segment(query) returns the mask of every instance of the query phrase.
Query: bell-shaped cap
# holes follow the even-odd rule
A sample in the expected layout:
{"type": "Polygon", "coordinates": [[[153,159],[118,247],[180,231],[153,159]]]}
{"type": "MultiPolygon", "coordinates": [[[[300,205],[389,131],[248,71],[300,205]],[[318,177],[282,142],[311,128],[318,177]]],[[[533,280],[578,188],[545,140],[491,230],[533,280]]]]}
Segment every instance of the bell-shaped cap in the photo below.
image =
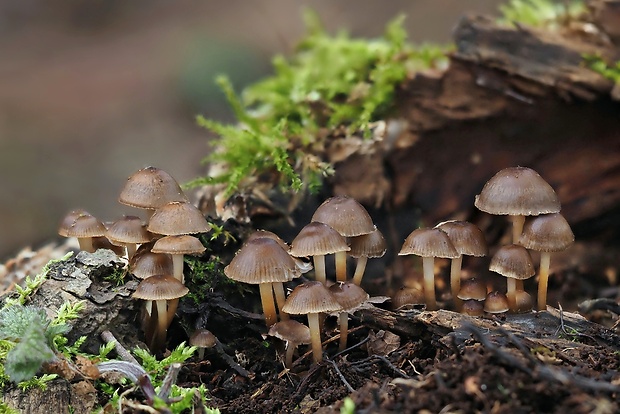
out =
{"type": "Polygon", "coordinates": [[[481,279],[475,278],[471,278],[461,282],[461,286],[459,291],[457,297],[462,300],[471,300],[484,301],[487,295],[486,285],[481,279]]]}
{"type": "Polygon", "coordinates": [[[484,312],[484,302],[476,300],[467,300],[463,302],[461,309],[461,313],[467,315],[476,317],[479,316],[483,316],[484,312]]]}
{"type": "Polygon", "coordinates": [[[71,211],[65,215],[59,225],[58,232],[59,235],[65,237],[74,237],[68,235],[69,232],[76,219],[80,216],[85,215],[92,215],[83,209],[76,209],[71,211]]]}
{"type": "Polygon", "coordinates": [[[336,196],[328,199],[319,206],[312,217],[311,221],[316,221],[324,223],[330,226],[344,237],[351,237],[371,233],[375,228],[371,218],[367,211],[361,204],[351,197],[343,196],[336,196]]]}
{"type": "Polygon", "coordinates": [[[299,233],[292,242],[289,253],[293,256],[298,257],[306,257],[311,256],[332,254],[338,252],[351,250],[343,236],[327,224],[319,222],[312,222],[303,227],[299,233]]]}
{"type": "Polygon", "coordinates": [[[139,250],[129,261],[129,271],[136,277],[140,279],[144,279],[153,275],[160,274],[173,274],[173,264],[172,257],[168,254],[154,253],[148,250],[139,250]]]}
{"type": "Polygon", "coordinates": [[[304,324],[294,320],[291,319],[278,322],[271,326],[269,330],[268,335],[272,336],[295,345],[302,344],[310,344],[311,340],[309,327],[304,324]]]}
{"type": "Polygon", "coordinates": [[[100,220],[87,213],[78,215],[73,222],[64,232],[67,236],[65,237],[75,237],[79,238],[96,237],[104,236],[106,233],[106,228],[100,220]]]}
{"type": "Polygon", "coordinates": [[[168,203],[173,201],[188,202],[187,198],[180,187],[176,180],[166,172],[156,167],[148,167],[139,170],[130,176],[124,186],[119,197],[119,202],[132,207],[155,210],[168,203]]]}
{"type": "Polygon", "coordinates": [[[141,281],[132,296],[133,298],[147,300],[170,300],[179,298],[184,296],[190,291],[183,284],[173,276],[168,274],[160,274],[151,276],[141,281]]]}
{"type": "Polygon", "coordinates": [[[385,253],[387,248],[387,245],[382,233],[376,228],[373,232],[363,235],[352,237],[350,239],[350,246],[351,250],[347,253],[351,256],[357,258],[361,257],[376,258],[382,257],[385,253]]]}
{"type": "Polygon", "coordinates": [[[153,233],[165,235],[177,235],[203,233],[209,232],[211,228],[202,213],[192,204],[188,202],[169,202],[155,211],[149,221],[148,230],[153,233]]]}
{"type": "Polygon", "coordinates": [[[416,255],[424,257],[457,258],[459,255],[446,233],[439,229],[435,228],[420,228],[415,230],[408,236],[404,242],[399,255],[416,255]]]}
{"type": "Polygon", "coordinates": [[[225,267],[224,272],[230,279],[250,284],[255,284],[281,282],[287,282],[301,275],[301,271],[293,259],[275,240],[268,238],[258,238],[244,244],[232,260],[229,265],[225,267]]]}
{"type": "Polygon", "coordinates": [[[210,348],[214,347],[217,343],[217,339],[214,334],[210,331],[206,329],[196,329],[189,338],[189,346],[195,346],[201,348],[210,348]]]}
{"type": "Polygon", "coordinates": [[[440,223],[435,227],[440,229],[446,233],[451,241],[457,252],[461,255],[466,255],[480,257],[488,255],[488,247],[484,236],[482,232],[475,224],[465,221],[460,221],[452,220],[440,223]]]}
{"type": "Polygon", "coordinates": [[[341,306],[344,311],[352,312],[368,300],[369,296],[361,287],[352,282],[343,282],[341,283],[335,283],[329,287],[329,291],[341,306]]]}
{"type": "Polygon", "coordinates": [[[526,167],[511,167],[502,170],[495,174],[484,186],[480,194],[475,197],[475,206],[482,211],[496,215],[518,215],[527,216],[560,212],[560,202],[553,188],[535,171],[526,167]]]}
{"type": "Polygon", "coordinates": [[[289,247],[287,243],[277,235],[271,231],[265,230],[256,230],[250,234],[245,241],[246,243],[257,238],[269,238],[274,240],[278,242],[278,243],[283,249],[288,251],[289,247]]]}
{"type": "Polygon", "coordinates": [[[545,252],[552,252],[563,251],[574,242],[574,235],[566,219],[559,213],[552,213],[526,219],[521,236],[520,235],[519,244],[530,250],[545,252]]]}
{"type": "Polygon", "coordinates": [[[397,309],[402,307],[406,305],[425,305],[425,299],[423,291],[419,289],[411,287],[403,286],[398,290],[394,293],[391,299],[393,309],[397,309]]]}
{"type": "Polygon", "coordinates": [[[512,244],[500,247],[491,260],[489,270],[500,274],[504,276],[520,280],[528,279],[535,274],[534,264],[528,251],[522,246],[512,244]]]}
{"type": "Polygon", "coordinates": [[[151,250],[154,253],[181,254],[189,254],[191,255],[203,253],[206,249],[202,244],[198,238],[190,235],[179,235],[175,236],[166,236],[159,239],[155,242],[151,250]]]}
{"type": "Polygon", "coordinates": [[[504,293],[497,291],[493,291],[488,294],[486,299],[484,303],[484,310],[485,312],[494,314],[507,312],[509,310],[509,306],[507,297],[504,293]]]}
{"type": "Polygon", "coordinates": [[[289,314],[305,314],[327,312],[333,312],[342,310],[342,307],[325,286],[321,282],[315,281],[310,281],[299,285],[294,289],[286,300],[284,305],[282,311],[289,314]]]}
{"type": "Polygon", "coordinates": [[[124,217],[116,221],[109,226],[106,233],[106,236],[112,244],[118,245],[122,245],[130,243],[141,244],[149,242],[154,236],[146,230],[146,226],[139,217],[133,216],[124,216],[124,217]]]}

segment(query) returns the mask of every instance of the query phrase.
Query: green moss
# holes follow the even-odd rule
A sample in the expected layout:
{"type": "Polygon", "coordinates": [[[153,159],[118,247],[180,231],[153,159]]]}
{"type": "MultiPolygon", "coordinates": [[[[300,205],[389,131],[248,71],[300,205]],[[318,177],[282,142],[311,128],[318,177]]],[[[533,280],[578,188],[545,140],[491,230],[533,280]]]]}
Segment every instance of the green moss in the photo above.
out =
{"type": "Polygon", "coordinates": [[[602,75],[606,78],[612,80],[615,84],[620,84],[620,61],[611,64],[605,61],[601,56],[591,55],[585,55],[584,58],[585,63],[589,68],[602,75]]]}
{"type": "Polygon", "coordinates": [[[584,1],[580,0],[569,0],[564,2],[555,0],[510,0],[506,4],[498,6],[502,15],[498,22],[504,24],[512,24],[516,23],[521,24],[549,29],[556,29],[563,26],[567,22],[577,18],[587,10],[584,1]]]}
{"type": "Polygon", "coordinates": [[[205,161],[219,163],[223,168],[214,176],[197,179],[187,185],[192,186],[213,183],[225,183],[227,194],[252,183],[260,175],[272,177],[287,190],[315,189],[321,185],[323,177],[333,172],[332,166],[320,159],[324,144],[322,140],[334,129],[344,127],[345,134],[362,133],[368,136],[370,123],[388,115],[393,108],[396,88],[417,70],[445,65],[447,48],[429,45],[414,47],[406,42],[406,33],[402,25],[404,17],[400,16],[389,23],[383,36],[373,40],[354,39],[344,32],[332,36],[325,31],[314,13],[305,12],[306,34],[291,57],[278,56],[273,59],[274,75],[250,86],[238,96],[225,75],[217,79],[237,118],[239,124],[227,125],[198,116],[198,124],[220,136],[214,143],[216,149],[205,161]]]}
{"type": "Polygon", "coordinates": [[[225,276],[223,272],[223,266],[220,260],[217,256],[212,256],[207,260],[186,255],[184,260],[191,271],[185,273],[186,279],[186,285],[189,290],[187,298],[198,304],[203,303],[208,296],[210,291],[220,292],[226,296],[233,295],[232,297],[242,295],[249,289],[243,284],[238,283],[225,276]]]}

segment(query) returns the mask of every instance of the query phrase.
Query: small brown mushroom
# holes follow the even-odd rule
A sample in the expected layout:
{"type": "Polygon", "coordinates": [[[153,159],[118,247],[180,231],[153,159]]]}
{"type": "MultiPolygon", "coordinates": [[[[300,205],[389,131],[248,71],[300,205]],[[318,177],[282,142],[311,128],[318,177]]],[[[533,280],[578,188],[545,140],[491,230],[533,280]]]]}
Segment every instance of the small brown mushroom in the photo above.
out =
{"type": "Polygon", "coordinates": [[[352,280],[356,285],[360,286],[365,271],[368,258],[380,258],[386,253],[387,245],[382,233],[375,227],[374,231],[365,235],[350,237],[350,248],[349,255],[357,259],[356,269],[352,280]]]}
{"type": "Polygon", "coordinates": [[[352,282],[343,282],[339,283],[335,283],[329,287],[329,291],[342,307],[342,309],[339,314],[339,325],[340,333],[339,350],[341,351],[346,348],[348,333],[348,315],[358,309],[362,304],[368,300],[369,296],[362,288],[352,282]]]}
{"type": "Polygon", "coordinates": [[[394,294],[391,299],[392,305],[392,309],[395,310],[407,305],[424,305],[425,303],[424,295],[423,291],[416,288],[404,286],[397,290],[394,294]]]}
{"type": "Polygon", "coordinates": [[[495,314],[504,313],[509,310],[508,298],[504,293],[497,291],[493,291],[488,294],[486,299],[484,303],[484,311],[488,313],[495,314]]]}
{"type": "MultiPolygon", "coordinates": [[[[173,274],[173,264],[171,255],[151,252],[150,249],[145,249],[139,248],[134,256],[129,260],[129,270],[136,278],[143,279],[156,274],[173,274]]],[[[145,244],[140,247],[146,246],[145,244]]]]}
{"type": "Polygon", "coordinates": [[[152,240],[153,236],[151,233],[146,230],[146,226],[138,216],[125,216],[111,224],[107,229],[105,236],[113,245],[125,247],[127,258],[131,260],[137,249],[137,245],[146,243],[152,240]]]}
{"type": "Polygon", "coordinates": [[[152,253],[161,254],[171,254],[173,265],[173,276],[184,284],[183,263],[184,254],[195,255],[203,253],[206,249],[202,244],[198,238],[190,235],[177,235],[173,236],[166,236],[161,238],[156,241],[151,249],[152,253]]]}
{"type": "Polygon", "coordinates": [[[202,213],[192,204],[188,202],[180,202],[176,201],[167,203],[156,210],[151,217],[147,228],[150,232],[167,236],[203,233],[209,232],[211,228],[202,213]]]}
{"type": "Polygon", "coordinates": [[[192,334],[189,339],[189,345],[194,346],[198,348],[198,356],[199,360],[204,360],[205,349],[209,349],[215,347],[217,343],[217,339],[214,334],[210,331],[206,329],[196,329],[192,334]]]}
{"type": "Polygon", "coordinates": [[[434,257],[448,258],[452,259],[458,257],[458,253],[445,232],[436,228],[420,228],[413,231],[406,239],[398,255],[408,255],[413,254],[423,257],[424,287],[424,292],[428,310],[437,310],[437,305],[435,295],[434,272],[434,257]]]}
{"type": "Polygon", "coordinates": [[[63,225],[59,231],[67,237],[76,237],[78,241],[81,250],[91,253],[95,251],[93,244],[93,238],[105,236],[106,228],[102,222],[93,216],[87,213],[82,214],[77,214],[77,216],[73,222],[68,228],[63,225]]]}
{"type": "Polygon", "coordinates": [[[467,315],[475,317],[482,316],[484,315],[484,300],[480,301],[471,299],[472,300],[464,300],[462,306],[461,313],[467,315]]]}
{"type": "Polygon", "coordinates": [[[310,281],[299,285],[294,289],[287,299],[283,309],[286,313],[293,314],[303,314],[307,315],[313,353],[313,358],[316,363],[322,361],[322,349],[321,334],[319,324],[319,314],[323,312],[335,312],[343,309],[326,287],[321,282],[315,281],[310,281]]]}
{"type": "Polygon", "coordinates": [[[268,334],[286,342],[285,368],[291,369],[292,367],[294,353],[298,345],[311,343],[310,329],[305,325],[294,320],[284,320],[277,323],[270,327],[268,334]]]}
{"type": "Polygon", "coordinates": [[[517,311],[516,302],[516,280],[524,280],[530,278],[535,274],[534,267],[530,254],[524,247],[518,245],[513,244],[502,246],[495,254],[491,260],[489,270],[499,273],[507,278],[507,294],[510,311],[517,311]]]}

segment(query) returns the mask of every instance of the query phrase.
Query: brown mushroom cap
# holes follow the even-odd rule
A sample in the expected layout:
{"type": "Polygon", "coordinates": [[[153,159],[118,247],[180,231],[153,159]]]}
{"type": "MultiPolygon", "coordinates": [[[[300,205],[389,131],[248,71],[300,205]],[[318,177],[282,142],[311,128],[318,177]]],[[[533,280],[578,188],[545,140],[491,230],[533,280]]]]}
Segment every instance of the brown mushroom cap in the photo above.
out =
{"type": "Polygon", "coordinates": [[[210,231],[210,227],[207,221],[201,212],[192,204],[188,202],[169,202],[156,210],[149,221],[148,230],[153,233],[165,235],[177,235],[203,233],[210,231]]]}
{"type": "Polygon", "coordinates": [[[195,346],[201,348],[211,348],[215,346],[217,342],[217,339],[214,334],[210,331],[206,329],[196,329],[192,334],[189,339],[189,346],[195,346]]]}
{"type": "Polygon", "coordinates": [[[518,243],[528,249],[544,252],[555,252],[564,250],[574,242],[574,235],[566,219],[559,213],[552,213],[526,219],[522,234],[518,243]]]}
{"type": "Polygon", "coordinates": [[[461,285],[460,290],[457,296],[460,299],[465,301],[470,300],[484,301],[487,295],[486,284],[482,280],[475,278],[471,278],[466,280],[462,281],[461,285]]]}
{"type": "Polygon", "coordinates": [[[497,291],[493,291],[488,294],[486,299],[484,303],[484,311],[488,313],[492,313],[494,314],[507,312],[509,309],[508,300],[505,294],[501,292],[497,291]]]}
{"type": "Polygon", "coordinates": [[[168,254],[154,253],[147,250],[138,251],[130,260],[129,265],[130,272],[136,277],[140,279],[144,279],[153,275],[160,274],[172,274],[173,272],[172,257],[168,254]]]}
{"type": "Polygon", "coordinates": [[[154,253],[179,254],[190,254],[190,255],[203,253],[206,249],[202,244],[198,238],[190,235],[178,235],[174,236],[166,236],[159,239],[155,242],[151,250],[154,253]]]}
{"type": "Polygon", "coordinates": [[[411,254],[426,257],[455,258],[459,255],[446,233],[439,229],[435,228],[420,228],[413,231],[406,239],[398,255],[409,255],[411,254]]]}
{"type": "Polygon", "coordinates": [[[139,217],[133,216],[126,216],[111,224],[107,229],[106,236],[113,245],[122,245],[130,243],[140,244],[149,242],[153,237],[151,233],[146,230],[146,226],[139,217]]]}
{"type": "Polygon", "coordinates": [[[65,237],[74,237],[68,235],[71,228],[77,218],[82,215],[86,215],[90,216],[92,215],[83,209],[76,209],[71,211],[64,217],[59,225],[58,232],[59,235],[65,237]]]}
{"type": "Polygon", "coordinates": [[[230,279],[246,283],[253,284],[281,282],[287,282],[301,275],[301,272],[293,259],[275,240],[267,238],[257,238],[245,244],[237,253],[228,266],[225,267],[224,272],[230,279]]]}
{"type": "Polygon", "coordinates": [[[467,300],[463,302],[461,310],[462,313],[471,316],[483,316],[484,312],[484,302],[476,300],[467,300]]]}
{"type": "Polygon", "coordinates": [[[76,218],[71,226],[65,230],[68,237],[86,238],[87,237],[97,237],[104,236],[106,232],[106,228],[102,222],[90,214],[81,214],[76,218]]]}
{"type": "Polygon", "coordinates": [[[155,167],[147,167],[136,172],[129,177],[119,197],[119,202],[123,204],[138,208],[155,210],[159,208],[165,204],[174,201],[187,202],[187,198],[174,178],[164,171],[155,167]]]}
{"type": "Polygon", "coordinates": [[[371,258],[378,258],[383,256],[387,249],[387,245],[382,233],[376,228],[373,232],[363,235],[352,237],[350,239],[350,250],[348,254],[353,257],[358,258],[363,256],[371,258]]]}
{"type": "Polygon", "coordinates": [[[419,289],[410,287],[404,286],[397,290],[394,294],[391,299],[392,303],[392,308],[397,309],[403,306],[408,305],[425,305],[425,299],[423,291],[419,289]]]}
{"type": "Polygon", "coordinates": [[[528,279],[535,274],[534,264],[528,251],[522,246],[512,244],[500,247],[491,260],[489,269],[504,276],[520,280],[528,279]]]}
{"type": "Polygon", "coordinates": [[[319,255],[326,255],[342,251],[346,251],[350,250],[343,236],[327,224],[319,222],[311,222],[302,229],[292,242],[289,253],[293,256],[298,257],[303,257],[319,255]]]}
{"type": "Polygon", "coordinates": [[[370,216],[364,207],[354,199],[346,196],[336,196],[328,199],[319,206],[312,217],[311,221],[324,223],[330,226],[344,237],[352,237],[370,233],[374,231],[375,227],[370,216]]]}
{"type": "Polygon", "coordinates": [[[315,281],[310,281],[299,285],[293,290],[287,299],[281,311],[291,314],[303,314],[340,311],[342,307],[325,286],[321,282],[315,281]]]}
{"type": "Polygon", "coordinates": [[[284,250],[288,251],[289,247],[287,243],[274,233],[270,231],[264,230],[256,230],[249,235],[245,241],[246,243],[257,238],[269,238],[274,240],[278,242],[278,243],[284,250]]]}
{"type": "Polygon", "coordinates": [[[308,344],[311,342],[310,331],[309,327],[301,323],[291,319],[288,320],[280,321],[270,327],[268,334],[284,341],[294,344],[308,344]]]}
{"type": "Polygon", "coordinates": [[[496,215],[519,215],[526,216],[560,212],[560,202],[553,188],[535,171],[526,167],[510,167],[500,171],[485,184],[481,192],[475,199],[475,206],[482,211],[496,215]]]}
{"type": "Polygon", "coordinates": [[[482,232],[475,224],[465,221],[459,221],[453,220],[440,223],[435,227],[445,232],[459,254],[480,257],[488,255],[488,247],[484,236],[482,232]]]}
{"type": "Polygon", "coordinates": [[[531,295],[523,290],[516,290],[515,294],[516,304],[516,312],[521,313],[528,312],[532,310],[534,304],[531,295]]]}
{"type": "Polygon", "coordinates": [[[343,282],[341,283],[335,283],[329,287],[329,291],[341,306],[343,311],[351,312],[368,300],[369,296],[363,289],[352,282],[343,282]]]}
{"type": "Polygon", "coordinates": [[[182,283],[171,275],[167,274],[161,274],[148,277],[140,282],[132,296],[133,298],[147,300],[168,300],[177,299],[187,294],[190,291],[182,283]]]}

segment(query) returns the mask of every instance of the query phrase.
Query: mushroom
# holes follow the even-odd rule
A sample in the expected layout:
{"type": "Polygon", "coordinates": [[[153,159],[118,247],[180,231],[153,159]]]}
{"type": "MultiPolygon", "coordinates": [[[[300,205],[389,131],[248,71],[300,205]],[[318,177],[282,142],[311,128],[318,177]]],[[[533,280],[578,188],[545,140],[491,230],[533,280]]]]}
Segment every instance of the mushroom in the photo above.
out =
{"type": "Polygon", "coordinates": [[[517,288],[516,284],[516,280],[524,280],[530,278],[535,274],[534,267],[530,254],[524,247],[518,245],[512,244],[510,245],[502,246],[493,256],[490,263],[489,270],[499,273],[507,278],[507,296],[510,310],[516,312],[516,292],[517,288]]]}
{"type": "Polygon", "coordinates": [[[65,221],[71,220],[66,217],[59,229],[59,234],[68,237],[76,237],[78,241],[81,250],[91,253],[95,251],[92,238],[104,236],[106,232],[106,228],[102,222],[90,214],[83,212],[82,213],[76,212],[74,221],[67,227],[65,221]]]}
{"type": "Polygon", "coordinates": [[[455,307],[459,310],[461,305],[458,295],[460,290],[462,259],[463,255],[482,257],[488,255],[488,248],[482,231],[475,225],[469,222],[452,220],[440,223],[436,227],[447,233],[459,256],[451,260],[451,271],[450,275],[452,296],[455,303],[455,307]]]}
{"type": "MultiPolygon", "coordinates": [[[[150,249],[145,249],[139,248],[129,262],[129,270],[136,278],[143,279],[156,274],[173,274],[173,264],[171,255],[151,252],[150,249]]],[[[145,244],[140,247],[146,246],[145,244]]]]}
{"type": "Polygon", "coordinates": [[[517,243],[521,234],[524,223],[525,216],[535,216],[541,214],[555,213],[560,211],[560,202],[553,188],[535,171],[526,167],[510,167],[502,170],[495,174],[484,186],[480,194],[475,197],[475,206],[480,210],[495,215],[511,215],[513,222],[513,243],[517,243]]]}
{"type": "Polygon", "coordinates": [[[426,302],[427,310],[437,310],[437,305],[435,295],[434,272],[434,258],[436,257],[452,259],[458,257],[458,253],[452,244],[447,234],[441,230],[436,228],[420,228],[413,231],[406,239],[398,255],[417,255],[423,257],[424,287],[424,291],[426,302]]]}
{"type": "Polygon", "coordinates": [[[159,350],[164,346],[168,327],[171,323],[177,307],[179,298],[187,294],[189,291],[183,284],[171,275],[165,274],[151,276],[141,281],[132,296],[133,298],[145,300],[146,319],[145,322],[145,332],[149,346],[152,351],[159,350]],[[151,335],[150,328],[154,320],[155,327],[154,331],[151,335]]]}
{"type": "MultiPolygon", "coordinates": [[[[246,243],[256,238],[264,238],[262,237],[270,238],[278,242],[284,250],[289,251],[290,249],[289,245],[277,235],[271,231],[263,230],[256,230],[250,234],[245,241],[246,243]]],[[[312,265],[308,262],[306,262],[294,256],[294,260],[299,268],[302,274],[306,273],[312,270],[312,265]]],[[[283,296],[282,301],[282,305],[285,298],[283,296]]]]}
{"type": "MultiPolygon", "coordinates": [[[[316,221],[324,223],[330,226],[344,237],[354,237],[373,232],[375,227],[370,216],[364,207],[354,199],[346,196],[336,196],[328,199],[319,206],[313,215],[311,221],[316,221]]],[[[346,252],[342,251],[335,254],[336,279],[343,282],[347,280],[346,258],[346,252]]]]}
{"type": "Polygon", "coordinates": [[[206,329],[196,329],[189,338],[189,345],[194,346],[198,348],[198,357],[200,360],[204,360],[205,349],[209,349],[215,347],[217,342],[217,339],[214,334],[210,331],[206,329]]]}
{"type": "MultiPolygon", "coordinates": [[[[301,275],[301,272],[290,255],[274,240],[269,238],[257,238],[243,245],[232,260],[229,265],[225,267],[224,272],[230,279],[250,284],[258,284],[267,327],[277,323],[277,315],[272,284],[287,282],[301,275]]],[[[281,306],[280,310],[285,312],[281,306]]]]}
{"type": "Polygon", "coordinates": [[[322,361],[322,349],[321,334],[319,324],[319,313],[340,311],[342,307],[324,285],[318,281],[310,281],[299,285],[291,292],[282,310],[289,314],[306,314],[308,319],[308,324],[310,331],[314,362],[318,362],[322,361]]]}
{"type": "Polygon", "coordinates": [[[277,323],[270,327],[268,334],[286,342],[285,368],[292,369],[292,363],[295,350],[301,344],[310,344],[311,340],[310,329],[305,325],[294,320],[284,320],[277,323]]]}
{"type": "Polygon", "coordinates": [[[574,242],[574,235],[568,223],[560,213],[552,213],[554,214],[541,215],[527,220],[525,224],[523,232],[519,240],[519,244],[528,249],[540,252],[540,257],[538,299],[537,304],[538,310],[546,310],[547,287],[549,274],[551,253],[565,250],[569,246],[574,242]]]}
{"type": "Polygon", "coordinates": [[[59,225],[58,230],[58,234],[63,237],[74,237],[69,235],[72,226],[75,222],[77,218],[83,215],[92,215],[83,209],[75,209],[66,214],[59,225]]]}
{"type": "Polygon", "coordinates": [[[289,253],[295,257],[313,257],[315,272],[315,279],[326,285],[325,255],[341,252],[346,252],[350,249],[345,240],[338,232],[328,225],[320,222],[311,222],[302,229],[292,242],[289,253]]]}
{"type": "Polygon", "coordinates": [[[533,302],[532,298],[530,294],[522,290],[516,290],[515,294],[516,308],[515,312],[519,313],[523,313],[531,311],[533,307],[533,302]]]}
{"type": "Polygon", "coordinates": [[[153,235],[146,230],[146,226],[138,216],[125,216],[111,224],[107,229],[105,236],[113,245],[125,247],[127,258],[131,260],[137,249],[137,245],[146,243],[153,239],[153,235]]]}
{"type": "Polygon", "coordinates": [[[396,310],[404,306],[409,305],[424,305],[425,303],[424,295],[423,291],[416,288],[404,286],[397,290],[394,294],[391,299],[392,305],[392,309],[396,310]]]}
{"type": "Polygon", "coordinates": [[[471,300],[484,301],[487,294],[486,285],[483,281],[479,279],[474,277],[474,278],[467,279],[463,282],[459,291],[456,296],[463,301],[471,300]]]}
{"type": "Polygon", "coordinates": [[[465,300],[462,305],[461,312],[463,314],[474,317],[483,316],[484,312],[484,300],[482,301],[475,300],[465,300]]]}
{"type": "Polygon", "coordinates": [[[188,202],[180,202],[176,201],[167,203],[156,210],[151,217],[148,225],[147,230],[153,233],[169,236],[170,235],[178,235],[204,233],[208,232],[212,229],[202,213],[192,204],[188,202]]]}
{"type": "Polygon", "coordinates": [[[484,302],[484,311],[488,313],[495,314],[504,313],[509,310],[508,298],[504,293],[497,291],[493,291],[488,294],[484,302]]]}
{"type": "Polygon", "coordinates": [[[352,280],[356,285],[360,286],[364,274],[368,258],[380,258],[385,254],[387,247],[383,234],[376,228],[373,232],[363,235],[352,237],[350,239],[350,248],[349,255],[357,259],[356,269],[352,280]]]}
{"type": "Polygon", "coordinates": [[[348,330],[348,314],[352,313],[368,300],[369,296],[361,287],[352,282],[339,282],[329,287],[329,291],[341,306],[342,308],[339,314],[339,326],[340,332],[339,351],[346,349],[348,330]]]}
{"type": "Polygon", "coordinates": [[[175,179],[166,172],[156,167],[147,167],[137,171],[128,178],[120,194],[118,201],[123,204],[137,208],[149,210],[149,217],[153,211],[172,201],[187,202],[187,198],[183,192],[175,179]]]}
{"type": "Polygon", "coordinates": [[[172,236],[165,236],[155,242],[151,250],[152,253],[161,254],[170,254],[172,258],[173,268],[173,276],[183,283],[184,283],[183,265],[184,264],[183,259],[186,254],[194,255],[203,253],[206,249],[202,244],[198,238],[190,235],[176,235],[172,236]]]}

